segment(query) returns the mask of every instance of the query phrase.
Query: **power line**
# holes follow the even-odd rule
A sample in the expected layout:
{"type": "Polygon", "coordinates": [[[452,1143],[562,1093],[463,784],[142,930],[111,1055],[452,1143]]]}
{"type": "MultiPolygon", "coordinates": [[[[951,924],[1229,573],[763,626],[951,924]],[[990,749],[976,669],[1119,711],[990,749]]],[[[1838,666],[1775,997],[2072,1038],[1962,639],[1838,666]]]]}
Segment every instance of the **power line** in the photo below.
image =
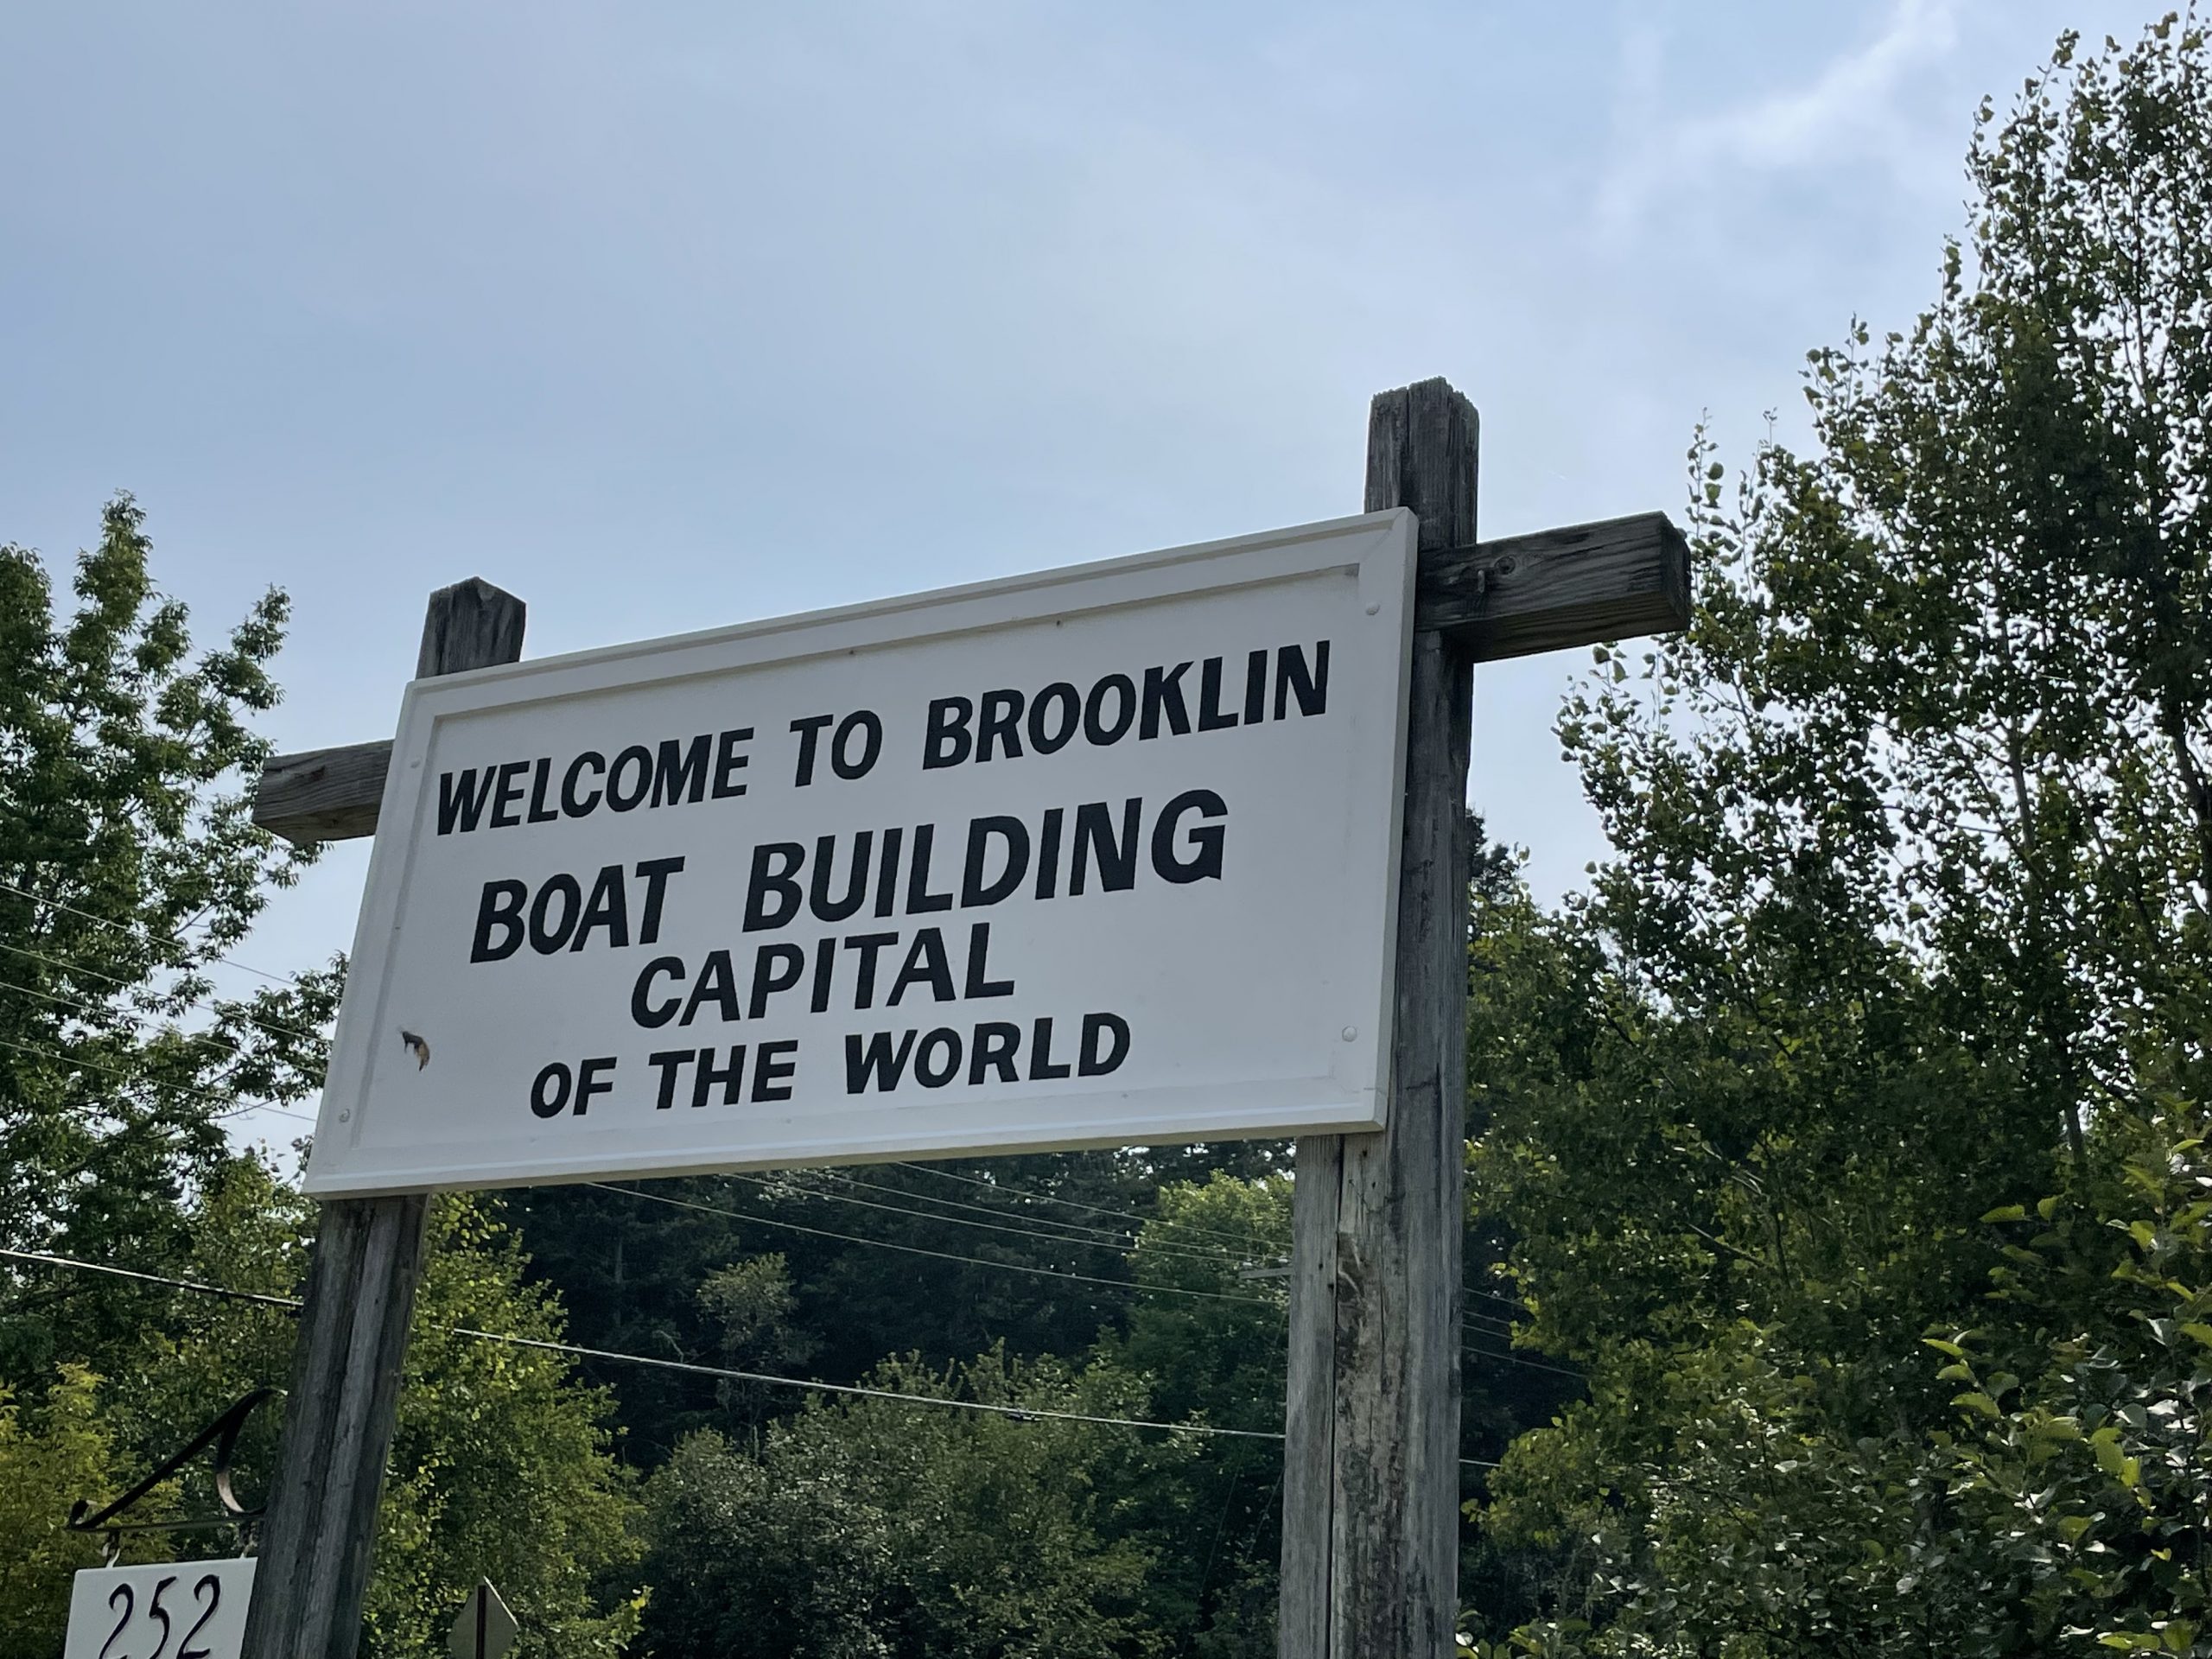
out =
{"type": "MultiPolygon", "coordinates": [[[[1013,1406],[785,1376],[595,1348],[547,1339],[456,1326],[447,1328],[451,1334],[564,1355],[850,1397],[878,1399],[898,1403],[972,1411],[1027,1421],[1052,1421],[1214,1437],[1283,1441],[1283,1433],[1202,1424],[1174,1423],[1070,1412],[1039,1407],[1013,1406]]],[[[237,1290],[198,1281],[143,1272],[50,1254],[0,1248],[0,1256],[105,1274],[296,1312],[303,1306],[300,1299],[237,1290]]],[[[1481,1459],[1461,1459],[1462,1463],[1491,1469],[1499,1465],[1481,1459]]]]}
{"type": "MultiPolygon", "coordinates": [[[[862,1179],[841,1170],[824,1170],[818,1173],[858,1187],[911,1198],[924,1203],[1002,1218],[1010,1213],[1003,1209],[943,1198],[907,1188],[899,1188],[862,1179]]],[[[1065,1222],[1047,1217],[1028,1217],[1037,1225],[1058,1228],[1115,1243],[1120,1248],[1127,1248],[1133,1241],[1128,1230],[1103,1228],[1087,1224],[1065,1222]]],[[[1223,1260],[1230,1259],[1228,1252],[1220,1252],[1223,1260]]]]}
{"type": "Polygon", "coordinates": [[[270,1103],[243,1100],[236,1095],[217,1093],[180,1084],[152,1084],[118,1070],[79,1056],[70,1055],[0,1038],[0,1046],[72,1067],[97,1071],[141,1088],[163,1087],[212,1103],[227,1103],[230,1109],[208,1115],[215,1118],[225,1118],[255,1110],[266,1110],[313,1122],[313,1118],[270,1103]]]}
{"type": "Polygon", "coordinates": [[[1529,1359],[1516,1354],[1502,1352],[1478,1347],[1471,1342],[1465,1341],[1463,1332],[1463,1347],[1478,1356],[1535,1370],[1549,1373],[1577,1381],[1584,1380],[1582,1374],[1570,1370],[1529,1359]]]}
{"type": "MultiPolygon", "coordinates": [[[[142,982],[123,979],[113,975],[39,952],[29,948],[0,940],[0,949],[79,976],[93,978],[128,992],[140,989],[142,982]]],[[[248,1023],[271,1033],[311,1041],[318,1039],[318,1034],[246,1014],[239,1004],[239,1016],[248,1023]]],[[[183,1006],[194,1007],[217,1001],[212,990],[207,996],[187,999],[183,1006]]]]}
{"type": "Polygon", "coordinates": [[[1077,1211],[1131,1221],[1141,1226],[1149,1220],[1159,1220],[1217,1238],[1247,1250],[1258,1241],[1258,1234],[1236,1234],[1203,1224],[1158,1217],[1147,1217],[1132,1211],[1097,1205],[1050,1193],[1042,1193],[995,1181],[969,1176],[924,1164],[905,1162],[895,1166],[1020,1198],[1060,1205],[1077,1211]]]}
{"type": "MultiPolygon", "coordinates": [[[[181,933],[165,933],[151,928],[139,927],[115,921],[51,897],[45,897],[0,879],[0,889],[136,938],[168,942],[193,948],[181,933]]],[[[278,984],[298,984],[298,975],[277,975],[225,956],[211,953],[205,959],[220,963],[278,984]]]]}
{"type": "MultiPolygon", "coordinates": [[[[969,1220],[960,1217],[945,1216],[807,1186],[794,1180],[788,1185],[804,1196],[821,1198],[916,1218],[1032,1238],[1058,1244],[1110,1250],[1125,1255],[1135,1247],[1135,1241],[1123,1238],[1084,1239],[1040,1232],[1030,1228],[969,1220]]],[[[1156,1244],[1147,1248],[1163,1249],[1161,1253],[1204,1262],[1216,1268],[1236,1265],[1224,1256],[1178,1249],[1171,1245],[1163,1248],[1156,1244]]],[[[769,1179],[734,1172],[722,1179],[745,1181],[774,1195],[775,1182],[769,1179]]],[[[875,1190],[896,1192],[899,1189],[880,1188],[875,1190]]]]}
{"type": "Polygon", "coordinates": [[[1173,1294],[1279,1310],[1279,1305],[1264,1300],[1224,1293],[1171,1286],[1148,1285],[1022,1263],[997,1262],[879,1239],[873,1239],[639,1190],[594,1181],[581,1184],[588,1187],[680,1208],[742,1220],[835,1240],[987,1268],[1073,1281],[1135,1293],[1173,1294]]]}
{"type": "MultiPolygon", "coordinates": [[[[114,1014],[129,1020],[132,1032],[143,1039],[144,1023],[149,1016],[130,1011],[112,1008],[83,999],[76,998],[6,980],[0,980],[0,990],[10,990],[72,1007],[85,1014],[114,1014]]],[[[248,1058],[246,1051],[208,1031],[192,1032],[173,1027],[179,1038],[188,1042],[213,1046],[243,1059],[248,1058]]]]}
{"type": "MultiPolygon", "coordinates": [[[[1272,1253],[1281,1246],[1261,1240],[1256,1234],[1239,1236],[1198,1223],[1156,1214],[1148,1217],[1129,1211],[1116,1209],[1014,1186],[1001,1181],[987,1180],[924,1164],[907,1162],[893,1166],[1015,1198],[1061,1205],[1081,1211],[1128,1220],[1141,1227],[1152,1221],[1230,1241],[1249,1255],[1255,1244],[1265,1253],[1272,1253]]],[[[1497,1303],[1518,1312],[1527,1312],[1523,1303],[1462,1283],[1464,1294],[1497,1303]]]]}

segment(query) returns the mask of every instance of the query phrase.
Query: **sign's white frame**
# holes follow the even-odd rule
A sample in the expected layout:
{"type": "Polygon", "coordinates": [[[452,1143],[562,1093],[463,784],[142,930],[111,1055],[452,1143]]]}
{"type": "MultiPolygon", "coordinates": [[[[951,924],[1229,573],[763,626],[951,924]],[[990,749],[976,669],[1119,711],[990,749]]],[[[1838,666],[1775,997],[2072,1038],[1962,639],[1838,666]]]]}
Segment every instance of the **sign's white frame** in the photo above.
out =
{"type": "Polygon", "coordinates": [[[414,681],[404,695],[305,1191],[318,1197],[877,1160],[1379,1129],[1387,1110],[1417,521],[1403,508],[780,619],[414,681]],[[983,1122],[957,1132],[914,1135],[887,1109],[872,1125],[826,1140],[802,1130],[745,1160],[672,1162],[664,1151],[626,1158],[604,1149],[518,1164],[486,1142],[409,1158],[359,1147],[372,1068],[404,1059],[369,1037],[385,1027],[393,931],[416,849],[428,840],[437,792],[426,760],[438,721],[451,716],[938,638],[1283,582],[1333,570],[1350,575],[1374,639],[1396,642],[1391,671],[1344,664],[1343,700],[1363,712],[1351,809],[1364,817],[1362,842],[1386,841],[1387,855],[1362,868],[1330,871],[1332,882],[1363,885],[1353,901],[1375,923],[1341,976],[1365,990],[1363,1007],[1347,1008],[1338,1076],[1357,1075],[1359,1084],[1286,1090],[1279,1083],[1104,1092],[1078,1097],[1035,1095],[995,1103],[983,1122]]]}

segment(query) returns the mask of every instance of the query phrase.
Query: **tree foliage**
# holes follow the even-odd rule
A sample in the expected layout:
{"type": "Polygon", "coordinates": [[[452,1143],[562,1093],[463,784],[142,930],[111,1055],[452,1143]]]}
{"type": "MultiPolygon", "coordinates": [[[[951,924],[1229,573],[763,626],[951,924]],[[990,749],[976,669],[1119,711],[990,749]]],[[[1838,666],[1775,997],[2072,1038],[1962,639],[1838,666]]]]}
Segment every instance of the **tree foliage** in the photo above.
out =
{"type": "MultiPolygon", "coordinates": [[[[2206,403],[2212,283],[2212,79],[2196,21],[2168,19],[2133,45],[2084,54],[2070,36],[2005,115],[1984,108],[1968,162],[1975,218],[1916,326],[1880,338],[1864,327],[1809,362],[1810,448],[1767,442],[1733,492],[1705,441],[1694,451],[1698,618],[1637,664],[1608,652],[1560,720],[1617,854],[1563,915],[1494,913],[1476,976],[1487,1131],[1477,1159],[1482,1201],[1510,1223],[1529,1342],[1587,1369],[1591,1395],[1515,1446],[1481,1518],[1490,1535],[1551,1552],[1550,1614],[1518,1638],[1527,1650],[1622,1653],[2050,1652],[2150,1638],[2189,1651],[2196,1611],[2112,1482],[2134,1443],[2195,1420],[2190,1339],[2157,1340],[2152,1306],[2096,1296],[1983,1217],[2062,1191],[2085,1235],[2152,1223],[2142,1189],[2099,1174],[2183,1141],[2204,1098],[2212,868],[2212,524],[2206,403]],[[2064,1468],[2083,1487],[2050,1497],[2026,1476],[2064,1468]]],[[[2195,1548],[2185,1479],[2146,1499],[2195,1548]]]]}
{"type": "MultiPolygon", "coordinates": [[[[250,723],[277,695],[267,667],[280,644],[284,599],[269,594],[219,648],[194,657],[184,609],[154,589],[142,514],[124,498],[106,509],[100,543],[78,562],[75,614],[60,618],[35,555],[0,548],[0,1243],[156,1275],[137,1281],[19,1261],[0,1265],[0,1654],[57,1652],[73,1569],[98,1563],[99,1542],[61,1529],[72,1502],[113,1497],[249,1389],[287,1381],[294,1318],[283,1306],[170,1287],[173,1279],[281,1299],[297,1295],[313,1225],[312,1207],[264,1164],[231,1147],[224,1121],[244,1100],[294,1100],[316,1087],[339,977],[334,969],[237,1000],[215,995],[216,968],[303,857],[251,827],[244,785],[267,751],[250,723]]],[[[637,1623],[635,1499],[612,1457],[605,1396],[575,1385],[563,1356],[454,1335],[457,1325],[545,1340],[561,1336],[558,1300],[523,1283],[520,1255],[492,1207],[454,1200],[438,1208],[404,1389],[371,1613],[372,1652],[432,1649],[468,1588],[488,1572],[522,1614],[532,1638],[567,1653],[616,1653],[637,1623]]],[[[278,1425],[266,1411],[252,1419],[238,1473],[248,1502],[264,1487],[278,1425]]],[[[204,1465],[186,1470],[150,1509],[189,1516],[218,1512],[204,1465]]],[[[149,1560],[222,1544],[222,1533],[152,1534],[132,1543],[149,1560]]]]}

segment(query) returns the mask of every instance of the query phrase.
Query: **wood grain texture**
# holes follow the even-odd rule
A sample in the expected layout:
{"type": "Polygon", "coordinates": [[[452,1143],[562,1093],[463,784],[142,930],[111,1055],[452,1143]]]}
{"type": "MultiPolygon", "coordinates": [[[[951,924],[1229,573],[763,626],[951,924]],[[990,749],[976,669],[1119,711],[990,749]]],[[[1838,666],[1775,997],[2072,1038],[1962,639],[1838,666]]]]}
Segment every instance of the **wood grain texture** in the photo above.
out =
{"type": "MultiPolygon", "coordinates": [[[[395,1422],[413,1303],[423,1266],[427,1198],[419,1193],[323,1203],[294,1351],[289,1389],[242,1651],[245,1659],[354,1659],[372,1567],[378,1506],[395,1422]]],[[[480,581],[440,590],[430,601],[419,659],[425,673],[448,673],[519,659],[523,633],[523,602],[480,581]]],[[[355,747],[378,753],[376,791],[369,809],[371,827],[391,749],[390,742],[355,747]]]]}
{"type": "Polygon", "coordinates": [[[392,739],[276,756],[266,764],[257,790],[252,812],[253,823],[297,844],[356,838],[374,834],[393,748],[392,739]]]}
{"type": "MultiPolygon", "coordinates": [[[[1416,628],[1410,698],[1388,1127],[1379,1134],[1300,1140],[1294,1206],[1280,1646],[1283,1659],[1449,1659],[1457,1608],[1459,1386],[1467,880],[1465,796],[1471,727],[1471,657],[1453,632],[1416,628]]],[[[1474,541],[1478,427],[1473,406],[1439,379],[1378,396],[1370,416],[1366,509],[1407,505],[1418,513],[1423,556],[1474,541]]]]}
{"type": "Polygon", "coordinates": [[[1688,550],[1685,538],[1663,514],[1653,512],[1433,550],[1425,545],[1417,572],[1416,628],[1443,632],[1478,663],[1684,628],[1690,619],[1688,550]]]}

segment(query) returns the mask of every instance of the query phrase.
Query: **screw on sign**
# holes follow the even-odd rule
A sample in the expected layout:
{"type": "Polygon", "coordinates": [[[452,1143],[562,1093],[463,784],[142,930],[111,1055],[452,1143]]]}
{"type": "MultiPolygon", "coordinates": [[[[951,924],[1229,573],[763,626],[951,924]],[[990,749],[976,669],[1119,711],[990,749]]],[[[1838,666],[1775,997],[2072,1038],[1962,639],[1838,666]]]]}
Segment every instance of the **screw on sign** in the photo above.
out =
{"type": "Polygon", "coordinates": [[[480,1580],[451,1626],[448,1648],[454,1659],[497,1659],[507,1652],[518,1633],[518,1624],[488,1580],[480,1580]]]}

